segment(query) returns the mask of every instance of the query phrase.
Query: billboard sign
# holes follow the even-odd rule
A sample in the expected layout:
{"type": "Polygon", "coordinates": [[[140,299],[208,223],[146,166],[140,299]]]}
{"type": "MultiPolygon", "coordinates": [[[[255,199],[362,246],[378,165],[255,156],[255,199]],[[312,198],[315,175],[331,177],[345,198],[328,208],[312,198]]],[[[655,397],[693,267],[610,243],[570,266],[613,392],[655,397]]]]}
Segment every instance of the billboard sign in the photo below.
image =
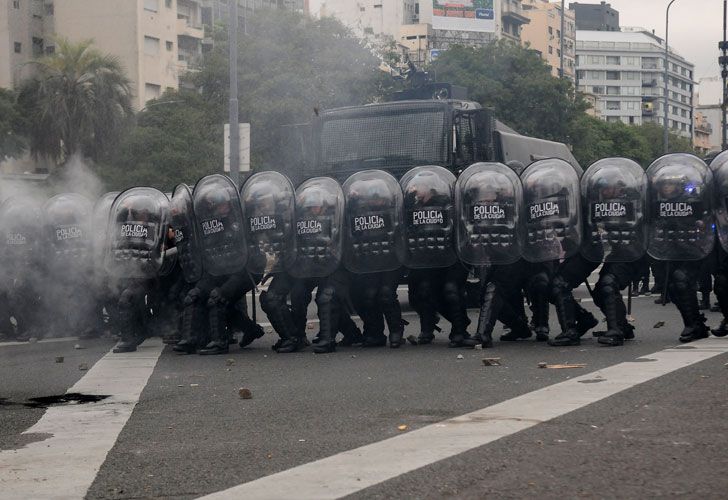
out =
{"type": "Polygon", "coordinates": [[[480,32],[486,32],[490,33],[495,32],[496,28],[494,9],[494,0],[432,0],[433,6],[433,12],[432,23],[433,29],[442,30],[446,30],[480,32]]]}

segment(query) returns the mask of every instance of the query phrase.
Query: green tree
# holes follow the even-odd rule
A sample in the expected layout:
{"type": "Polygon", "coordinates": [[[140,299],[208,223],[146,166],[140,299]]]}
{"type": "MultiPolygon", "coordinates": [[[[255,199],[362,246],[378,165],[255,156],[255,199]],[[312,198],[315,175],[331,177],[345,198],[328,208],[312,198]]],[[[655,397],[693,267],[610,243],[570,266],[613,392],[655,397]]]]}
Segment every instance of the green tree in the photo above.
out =
{"type": "Polygon", "coordinates": [[[0,161],[7,158],[17,157],[23,153],[27,147],[27,140],[22,136],[21,131],[24,127],[24,122],[21,111],[18,108],[15,95],[12,91],[5,89],[0,89],[0,161]]]}
{"type": "Polygon", "coordinates": [[[42,156],[61,162],[77,153],[89,158],[96,159],[115,144],[119,132],[132,115],[130,85],[117,58],[100,52],[94,48],[91,40],[74,43],[60,37],[56,42],[56,53],[32,62],[36,70],[35,75],[23,83],[20,89],[19,101],[28,122],[28,135],[30,139],[30,150],[36,156],[42,156]]]}
{"type": "MultiPolygon", "coordinates": [[[[307,122],[321,109],[372,102],[392,87],[393,79],[379,69],[380,60],[340,22],[332,18],[312,19],[297,14],[277,12],[259,12],[247,22],[247,34],[242,34],[238,48],[240,120],[251,124],[251,160],[254,166],[275,164],[281,140],[281,125],[307,122]]],[[[211,104],[220,121],[227,121],[228,47],[225,29],[219,29],[214,32],[214,49],[206,55],[200,71],[188,75],[187,81],[200,91],[202,98],[211,104]]]]}
{"type": "Polygon", "coordinates": [[[547,139],[570,142],[571,124],[582,116],[588,104],[576,95],[571,81],[552,77],[550,68],[535,51],[501,40],[478,48],[461,46],[454,46],[444,52],[431,66],[430,71],[436,75],[437,79],[466,87],[470,97],[486,107],[492,108],[499,119],[521,133],[547,139]]]}
{"type": "Polygon", "coordinates": [[[161,98],[148,102],[144,110],[138,114],[136,126],[128,128],[114,152],[106,157],[98,168],[100,175],[109,189],[117,190],[136,185],[152,186],[165,191],[171,191],[175,184],[182,182],[193,184],[201,177],[221,170],[223,161],[223,127],[204,98],[196,93],[187,91],[171,91],[165,93],[161,98]]]}

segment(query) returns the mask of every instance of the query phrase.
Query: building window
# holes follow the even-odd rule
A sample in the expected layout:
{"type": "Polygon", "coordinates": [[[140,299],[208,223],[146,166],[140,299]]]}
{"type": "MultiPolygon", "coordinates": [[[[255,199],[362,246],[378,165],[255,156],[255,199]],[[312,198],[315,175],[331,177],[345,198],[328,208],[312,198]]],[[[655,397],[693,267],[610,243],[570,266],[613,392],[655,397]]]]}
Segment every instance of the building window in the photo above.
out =
{"type": "Polygon", "coordinates": [[[52,3],[49,3],[45,4],[45,14],[49,16],[55,15],[54,14],[54,4],[52,3]]]}
{"type": "Polygon", "coordinates": [[[682,131],[686,131],[687,129],[687,125],[684,123],[681,124],[681,129],[682,131]]]}
{"type": "Polygon", "coordinates": [[[173,49],[173,42],[171,41],[166,41],[166,47],[167,51],[172,51],[173,49]]]}
{"type": "Polygon", "coordinates": [[[606,56],[606,64],[609,65],[620,65],[620,57],[618,56],[606,56]]]}
{"type": "Polygon", "coordinates": [[[152,12],[158,12],[159,6],[159,0],[144,0],[144,10],[152,12]]]}
{"type": "Polygon", "coordinates": [[[606,90],[607,95],[620,95],[620,87],[616,86],[608,86],[607,85],[606,90]]]}
{"type": "Polygon", "coordinates": [[[13,8],[18,9],[20,8],[20,0],[13,0],[13,8]]]}
{"type": "Polygon", "coordinates": [[[160,40],[157,38],[148,36],[144,36],[144,51],[146,55],[154,56],[159,54],[159,50],[160,40]]]}
{"type": "Polygon", "coordinates": [[[684,109],[681,110],[681,115],[683,118],[687,118],[687,111],[684,109]]]}
{"type": "Polygon", "coordinates": [[[22,44],[19,42],[14,42],[14,52],[19,54],[22,50],[22,44]]]}
{"type": "Polygon", "coordinates": [[[606,79],[609,80],[620,80],[620,72],[616,71],[607,71],[606,74],[606,79]]]}
{"type": "Polygon", "coordinates": [[[606,101],[606,109],[609,110],[620,110],[621,108],[621,102],[619,101],[606,101]]]}
{"type": "Polygon", "coordinates": [[[172,0],[165,0],[165,4],[166,8],[172,8],[172,0]]]}
{"type": "Polygon", "coordinates": [[[638,64],[638,58],[636,57],[626,56],[621,58],[621,64],[627,66],[637,66],[638,64]]]}
{"type": "Polygon", "coordinates": [[[551,46],[548,47],[548,52],[549,54],[553,54],[553,47],[551,46]]]}
{"type": "Polygon", "coordinates": [[[548,28],[548,31],[549,35],[553,35],[553,29],[550,25],[548,28]]]}
{"type": "Polygon", "coordinates": [[[556,37],[560,39],[561,38],[561,34],[560,30],[557,29],[556,32],[556,37]]]}
{"type": "Polygon", "coordinates": [[[622,79],[625,80],[639,80],[640,78],[640,74],[639,72],[629,71],[624,71],[626,72],[622,72],[622,79]]]}
{"type": "Polygon", "coordinates": [[[629,123],[630,125],[634,125],[635,123],[635,118],[634,116],[630,116],[629,119],[629,123]]]}
{"type": "Polygon", "coordinates": [[[595,65],[600,64],[604,64],[604,57],[602,56],[594,55],[591,55],[587,56],[587,64],[593,64],[595,65]]]}
{"type": "Polygon", "coordinates": [[[587,71],[588,78],[594,80],[602,80],[605,78],[604,73],[603,71],[587,71]]]}
{"type": "Polygon", "coordinates": [[[43,55],[44,53],[44,42],[42,38],[38,38],[34,37],[32,39],[32,52],[34,57],[39,57],[43,55]]]}
{"type": "Polygon", "coordinates": [[[560,49],[558,49],[556,50],[557,54],[557,57],[561,57],[561,53],[560,49]]]}
{"type": "Polygon", "coordinates": [[[145,83],[145,96],[146,100],[154,99],[159,97],[161,93],[161,86],[156,84],[149,83],[145,83]]]}
{"type": "Polygon", "coordinates": [[[621,121],[620,117],[618,116],[607,116],[606,119],[607,122],[612,123],[616,123],[621,121]]]}
{"type": "Polygon", "coordinates": [[[576,75],[577,79],[580,80],[584,80],[586,76],[586,72],[583,70],[577,70],[576,75]]]}
{"type": "Polygon", "coordinates": [[[592,93],[597,94],[603,94],[605,93],[604,88],[603,86],[593,86],[592,89],[592,93]]]}
{"type": "Polygon", "coordinates": [[[51,55],[55,53],[55,46],[51,45],[45,47],[45,52],[47,55],[51,55]]]}

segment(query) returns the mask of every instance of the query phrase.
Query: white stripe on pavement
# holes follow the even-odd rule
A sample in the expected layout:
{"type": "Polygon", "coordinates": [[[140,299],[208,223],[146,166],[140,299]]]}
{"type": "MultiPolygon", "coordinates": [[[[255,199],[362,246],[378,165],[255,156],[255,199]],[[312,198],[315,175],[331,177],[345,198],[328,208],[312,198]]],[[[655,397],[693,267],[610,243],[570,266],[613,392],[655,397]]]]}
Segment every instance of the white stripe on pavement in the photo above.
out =
{"type": "Polygon", "coordinates": [[[728,339],[703,339],[682,348],[670,348],[629,362],[625,362],[553,385],[471,413],[435,424],[401,435],[290,469],[203,497],[210,500],[227,499],[331,499],[346,496],[420,468],[465,452],[571,412],[648,381],[694,364],[728,352],[728,339]],[[581,383],[598,379],[602,383],[581,383]]]}
{"type": "Polygon", "coordinates": [[[145,341],[135,353],[119,354],[107,353],[67,392],[111,396],[102,402],[80,405],[58,406],[49,408],[40,420],[23,434],[46,434],[51,436],[19,449],[0,451],[0,495],[3,499],[54,498],[83,498],[130,416],[151,374],[164,347],[159,338],[145,341]]]}

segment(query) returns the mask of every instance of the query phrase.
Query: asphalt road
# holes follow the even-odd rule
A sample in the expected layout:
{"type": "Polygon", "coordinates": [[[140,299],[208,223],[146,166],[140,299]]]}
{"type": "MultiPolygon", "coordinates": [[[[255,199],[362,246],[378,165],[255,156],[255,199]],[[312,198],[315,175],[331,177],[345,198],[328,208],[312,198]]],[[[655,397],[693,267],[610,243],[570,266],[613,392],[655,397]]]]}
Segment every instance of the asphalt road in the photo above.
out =
{"type": "MultiPolygon", "coordinates": [[[[104,425],[66,445],[72,448],[88,447],[101,457],[98,467],[90,463],[87,498],[194,498],[302,467],[301,483],[334,480],[330,463],[310,464],[325,457],[345,457],[347,451],[437,427],[443,421],[532,394],[586,374],[588,379],[575,390],[601,380],[599,373],[625,361],[639,361],[648,371],[652,354],[665,351],[668,358],[692,352],[707,352],[705,361],[676,363],[674,368],[644,383],[617,390],[614,395],[566,409],[556,418],[534,422],[528,428],[403,473],[388,474],[385,481],[348,490],[357,498],[571,498],[575,497],[634,498],[677,496],[691,498],[726,498],[728,478],[728,339],[714,339],[708,347],[695,344],[684,350],[676,349],[681,324],[675,307],[654,305],[654,297],[636,297],[633,304],[637,339],[617,348],[600,347],[590,336],[579,347],[555,348],[531,341],[499,343],[491,350],[448,349],[444,332],[433,345],[388,349],[339,348],[335,354],[315,355],[309,350],[281,356],[270,350],[274,335],[266,335],[244,351],[232,346],[229,356],[178,356],[168,347],[163,350],[130,413],[104,451],[100,450],[104,425]],[[582,368],[540,369],[538,363],[586,365],[582,368]],[[483,357],[500,357],[502,366],[483,366],[483,357]],[[240,388],[250,389],[253,399],[240,399],[240,388]]],[[[49,427],[65,407],[39,408],[24,406],[31,398],[62,394],[79,381],[94,384],[94,367],[109,362],[112,340],[66,341],[0,346],[0,497],[9,498],[6,487],[22,488],[13,471],[31,469],[40,479],[57,464],[42,454],[36,461],[20,462],[25,447],[34,442],[40,450],[50,434],[22,434],[40,421],[49,427]],[[82,363],[93,370],[78,369],[82,363]]],[[[411,452],[425,457],[430,451],[427,441],[417,441],[411,452]]],[[[576,294],[596,313],[583,288],[576,294]]],[[[412,317],[406,335],[416,334],[417,319],[412,317]]],[[[148,358],[156,356],[145,344],[139,355],[148,358]]],[[[720,317],[708,312],[709,323],[717,327],[720,317]]],[[[557,408],[566,404],[557,397],[547,403],[557,408]]],[[[393,470],[403,467],[395,455],[390,464],[393,470]]],[[[82,406],[104,408],[105,401],[82,406]]],[[[63,486],[59,486],[57,498],[65,498],[63,486]]],[[[556,317],[552,312],[552,332],[556,332],[556,317]]],[[[367,458],[368,447],[356,453],[367,458]]],[[[120,383],[128,372],[119,371],[120,383]]]]}

